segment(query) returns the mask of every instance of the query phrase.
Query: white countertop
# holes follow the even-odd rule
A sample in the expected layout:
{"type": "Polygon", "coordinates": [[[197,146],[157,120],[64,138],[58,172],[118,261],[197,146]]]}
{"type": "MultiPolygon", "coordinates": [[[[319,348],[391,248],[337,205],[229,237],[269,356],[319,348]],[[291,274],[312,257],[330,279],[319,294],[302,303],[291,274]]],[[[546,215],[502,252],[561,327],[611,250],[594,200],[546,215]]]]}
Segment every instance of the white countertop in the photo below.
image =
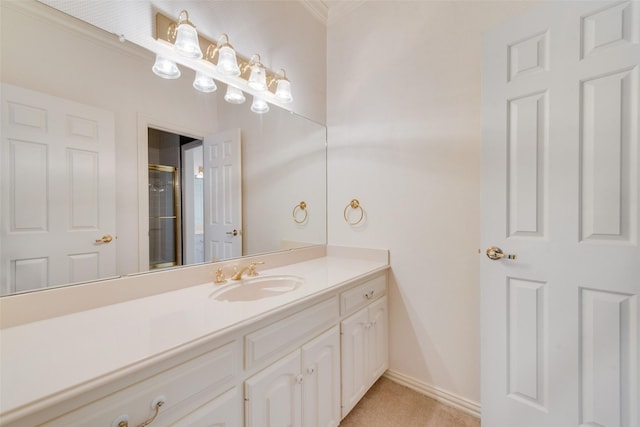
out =
{"type": "Polygon", "coordinates": [[[80,312],[0,330],[0,415],[98,378],[105,378],[133,365],[145,366],[158,356],[168,351],[251,322],[256,317],[288,308],[294,303],[368,274],[386,269],[389,264],[378,261],[328,256],[272,269],[259,269],[261,275],[294,275],[304,277],[305,283],[296,290],[280,295],[253,301],[232,302],[215,300],[211,295],[226,285],[205,284],[80,312]]]}

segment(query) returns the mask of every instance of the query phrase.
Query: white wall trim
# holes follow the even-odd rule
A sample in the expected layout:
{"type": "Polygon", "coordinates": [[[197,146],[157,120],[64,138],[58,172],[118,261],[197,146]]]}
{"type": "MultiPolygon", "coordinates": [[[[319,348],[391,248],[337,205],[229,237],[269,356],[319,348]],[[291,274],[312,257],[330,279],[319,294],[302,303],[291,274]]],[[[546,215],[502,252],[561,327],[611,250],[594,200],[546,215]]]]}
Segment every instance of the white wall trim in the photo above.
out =
{"type": "Polygon", "coordinates": [[[384,377],[434,399],[446,405],[453,407],[478,418],[481,416],[480,403],[471,400],[429,384],[424,383],[414,378],[390,369],[384,373],[384,377]]]}

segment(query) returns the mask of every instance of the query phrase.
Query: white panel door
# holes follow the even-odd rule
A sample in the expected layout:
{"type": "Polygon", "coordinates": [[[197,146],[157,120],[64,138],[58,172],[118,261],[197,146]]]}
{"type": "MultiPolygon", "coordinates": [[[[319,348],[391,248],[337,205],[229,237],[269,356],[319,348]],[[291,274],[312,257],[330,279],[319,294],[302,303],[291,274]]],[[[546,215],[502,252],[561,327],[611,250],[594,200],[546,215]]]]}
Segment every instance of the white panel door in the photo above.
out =
{"type": "Polygon", "coordinates": [[[639,335],[640,251],[638,247],[639,216],[640,36],[640,2],[607,2],[553,2],[488,32],[484,40],[483,109],[481,309],[482,424],[491,427],[635,427],[639,425],[639,382],[640,368],[639,335]],[[483,252],[492,245],[518,257],[490,260],[483,252]]]}
{"type": "Polygon", "coordinates": [[[341,417],[340,406],[341,402],[340,395],[340,327],[336,326],[305,345],[302,350],[303,400],[303,427],[334,427],[339,424],[341,417]]]}
{"type": "Polygon", "coordinates": [[[242,195],[241,172],[241,138],[240,129],[233,129],[205,137],[203,144],[204,152],[204,232],[205,260],[234,258],[242,256],[242,195]]]}
{"type": "Polygon", "coordinates": [[[0,293],[4,294],[112,276],[116,274],[114,139],[114,115],[109,112],[56,97],[2,83],[1,189],[2,219],[1,230],[0,293]],[[111,242],[95,242],[106,235],[114,237],[111,242]]]}

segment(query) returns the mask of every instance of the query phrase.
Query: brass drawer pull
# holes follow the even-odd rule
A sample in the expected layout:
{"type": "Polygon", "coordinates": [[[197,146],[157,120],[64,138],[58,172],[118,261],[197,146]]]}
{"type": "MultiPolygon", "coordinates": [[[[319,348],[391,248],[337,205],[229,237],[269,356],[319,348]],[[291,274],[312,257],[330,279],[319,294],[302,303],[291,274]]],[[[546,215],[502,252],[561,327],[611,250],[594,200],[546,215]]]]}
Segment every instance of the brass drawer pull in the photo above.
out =
{"type": "MultiPolygon", "coordinates": [[[[165,400],[164,396],[156,397],[152,403],[152,407],[154,410],[154,414],[150,418],[139,424],[135,427],[145,427],[151,424],[155,420],[159,413],[161,407],[165,404],[165,400]]],[[[128,419],[127,415],[119,417],[117,427],[129,427],[128,419]]]]}

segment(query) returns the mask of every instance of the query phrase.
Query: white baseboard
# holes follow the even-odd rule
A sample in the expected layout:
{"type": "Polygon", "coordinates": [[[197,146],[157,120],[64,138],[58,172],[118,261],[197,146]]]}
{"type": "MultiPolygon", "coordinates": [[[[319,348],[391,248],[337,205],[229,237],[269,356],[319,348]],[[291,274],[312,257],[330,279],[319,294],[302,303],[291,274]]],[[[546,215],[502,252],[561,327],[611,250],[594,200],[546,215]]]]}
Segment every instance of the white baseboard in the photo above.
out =
{"type": "Polygon", "coordinates": [[[455,394],[425,383],[396,371],[391,370],[387,370],[383,376],[395,382],[434,399],[446,405],[453,407],[478,418],[480,418],[481,413],[480,408],[480,404],[455,394]]]}

